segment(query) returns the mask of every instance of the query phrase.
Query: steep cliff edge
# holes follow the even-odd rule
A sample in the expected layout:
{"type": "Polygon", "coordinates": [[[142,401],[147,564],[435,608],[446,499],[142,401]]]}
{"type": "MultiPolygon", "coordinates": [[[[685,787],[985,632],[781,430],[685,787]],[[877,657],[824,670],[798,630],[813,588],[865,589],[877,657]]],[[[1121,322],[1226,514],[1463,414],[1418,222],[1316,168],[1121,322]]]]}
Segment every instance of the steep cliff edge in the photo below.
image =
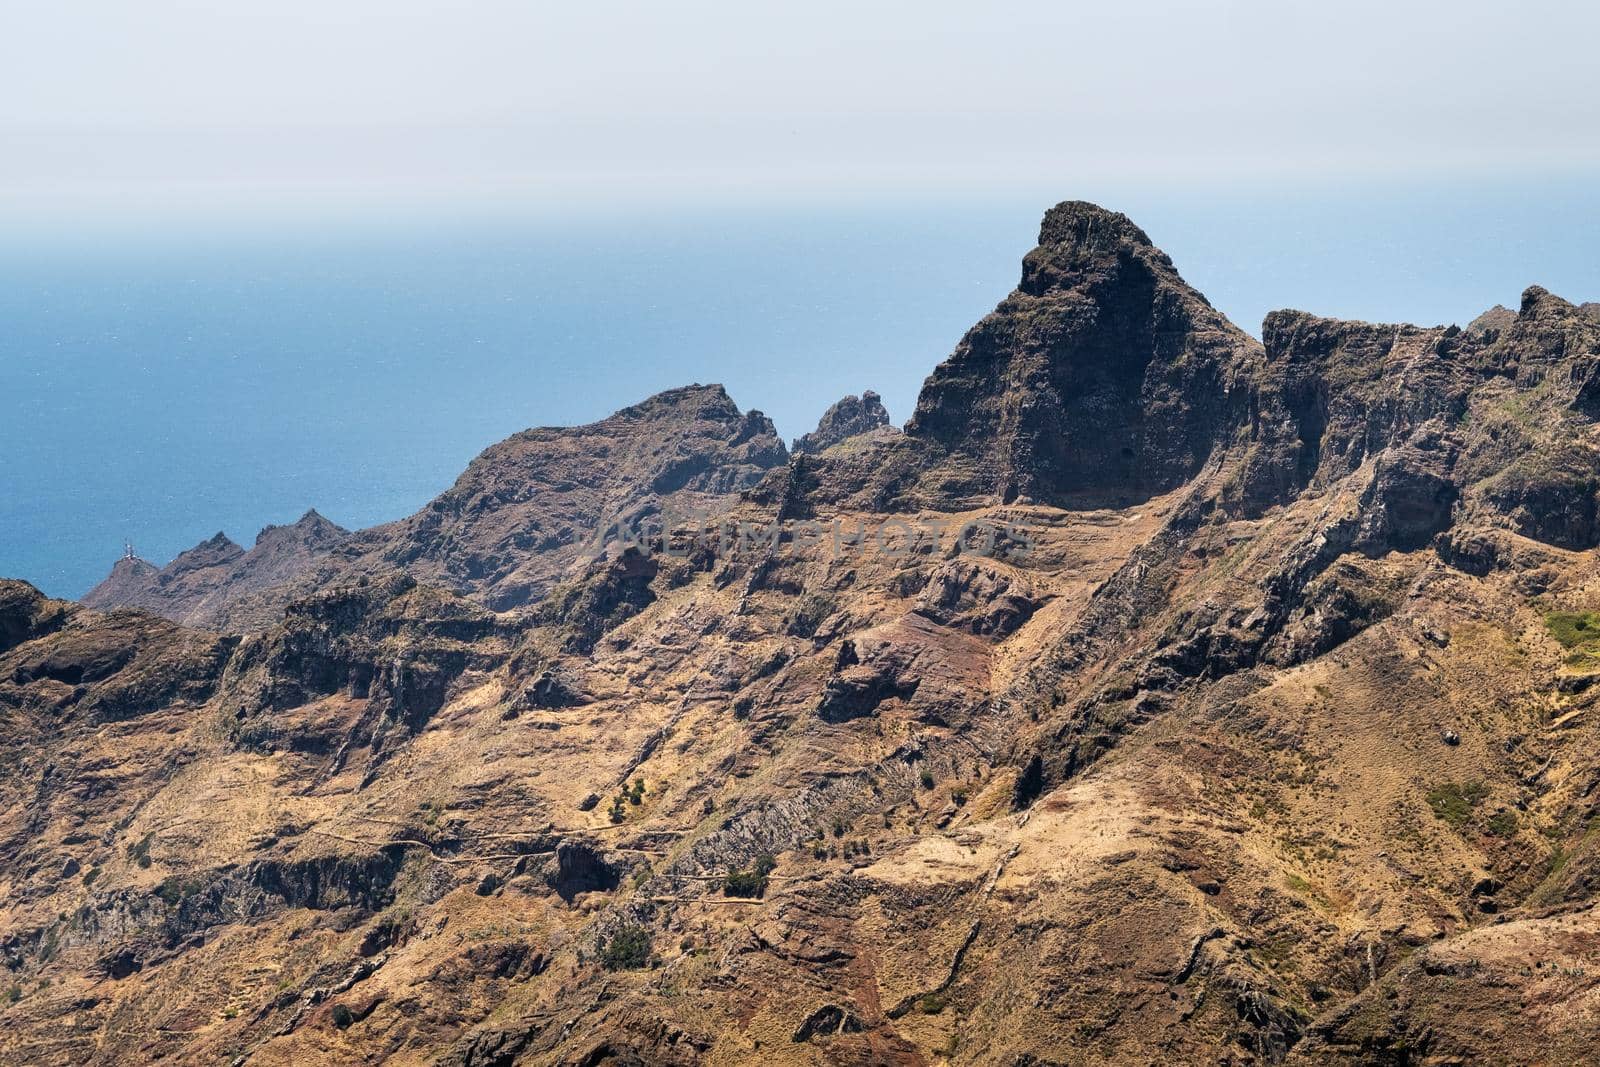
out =
{"type": "Polygon", "coordinates": [[[1051,208],[1041,224],[1038,246],[1025,258],[1019,287],[969,333],[926,382],[906,434],[937,446],[941,455],[923,479],[947,496],[1095,506],[1127,504],[1172,489],[1195,474],[1232,427],[1240,398],[1234,389],[1260,362],[1260,347],[1182,280],[1167,257],[1127,217],[1080,201],[1051,208]]]}

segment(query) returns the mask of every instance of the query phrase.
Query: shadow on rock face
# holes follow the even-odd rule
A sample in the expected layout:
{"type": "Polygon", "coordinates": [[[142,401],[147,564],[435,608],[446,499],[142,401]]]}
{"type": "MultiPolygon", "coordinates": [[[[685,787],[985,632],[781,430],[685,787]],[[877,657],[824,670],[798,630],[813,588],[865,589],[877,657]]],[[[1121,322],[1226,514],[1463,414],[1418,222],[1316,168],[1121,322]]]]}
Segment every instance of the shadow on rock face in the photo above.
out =
{"type": "Polygon", "coordinates": [[[570,903],[580,893],[615,890],[620,883],[620,873],[606,861],[602,853],[591,844],[583,841],[566,841],[557,848],[556,869],[550,880],[551,887],[565,902],[570,903]]]}

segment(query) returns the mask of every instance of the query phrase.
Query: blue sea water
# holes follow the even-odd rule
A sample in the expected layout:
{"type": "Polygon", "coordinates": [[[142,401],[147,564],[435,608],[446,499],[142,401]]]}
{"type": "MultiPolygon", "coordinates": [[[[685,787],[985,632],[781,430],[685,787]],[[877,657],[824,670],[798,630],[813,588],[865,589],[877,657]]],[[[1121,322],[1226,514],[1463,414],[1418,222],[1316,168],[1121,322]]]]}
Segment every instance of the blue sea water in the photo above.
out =
{"type": "MultiPolygon", "coordinates": [[[[1012,285],[1049,197],[1012,195],[934,201],[628,210],[566,218],[536,211],[254,222],[242,219],[147,227],[2,227],[0,239],[0,575],[27,578],[51,595],[78,597],[105,575],[126,540],[158,564],[220,529],[248,546],[263,524],[291,522],[311,506],[352,528],[405,516],[443,489],[484,446],[527,426],[587,422],[669,386],[722,381],[741,407],[765,410],[788,438],[805,431],[839,395],[877,388],[897,422],[908,415],[923,377],[1012,285]]],[[[1514,306],[1523,287],[1536,282],[1573,300],[1600,299],[1600,205],[1588,180],[1538,184],[1293,193],[1095,189],[1092,198],[1132,215],[1211,301],[1253,333],[1267,310],[1287,306],[1373,321],[1464,322],[1495,302],[1514,306]]]]}

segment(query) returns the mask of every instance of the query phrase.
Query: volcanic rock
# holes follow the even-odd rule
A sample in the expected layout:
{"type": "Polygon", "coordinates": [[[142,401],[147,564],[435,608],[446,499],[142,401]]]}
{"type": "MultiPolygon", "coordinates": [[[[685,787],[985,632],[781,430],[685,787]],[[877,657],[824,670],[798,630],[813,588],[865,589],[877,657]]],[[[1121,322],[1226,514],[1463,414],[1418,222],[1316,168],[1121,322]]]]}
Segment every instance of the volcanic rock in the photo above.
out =
{"type": "Polygon", "coordinates": [[[859,396],[846,396],[829,408],[820,419],[816,429],[795,440],[791,448],[792,453],[799,454],[821,452],[848,439],[869,433],[890,426],[889,415],[876,391],[866,390],[859,396]]]}

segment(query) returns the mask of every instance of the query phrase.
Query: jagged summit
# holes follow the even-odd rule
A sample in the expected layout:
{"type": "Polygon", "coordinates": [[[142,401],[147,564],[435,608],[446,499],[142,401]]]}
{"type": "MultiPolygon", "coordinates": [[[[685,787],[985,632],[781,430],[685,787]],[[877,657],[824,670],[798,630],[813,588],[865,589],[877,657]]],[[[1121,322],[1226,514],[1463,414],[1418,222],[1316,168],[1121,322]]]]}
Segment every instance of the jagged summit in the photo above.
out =
{"type": "Polygon", "coordinates": [[[344,541],[350,534],[311,508],[296,523],[263,527],[248,552],[221,532],[179,555],[160,569],[140,559],[118,559],[109,577],[82,599],[84,606],[104,610],[117,607],[137,607],[186,624],[212,627],[265,625],[276,619],[276,605],[270,602],[258,608],[256,602],[269,590],[282,586],[305,572],[344,541]]]}
{"type": "Polygon", "coordinates": [[[230,538],[224,531],[219,532],[176,557],[174,562],[182,559],[192,566],[202,566],[244,553],[244,549],[230,538]]]}
{"type": "Polygon", "coordinates": [[[1529,285],[1521,295],[1519,315],[1526,316],[1543,312],[1568,313],[1576,310],[1571,304],[1552,294],[1541,285],[1529,285]]]}
{"type": "Polygon", "coordinates": [[[1517,313],[1502,305],[1497,304],[1471,320],[1465,330],[1473,334],[1498,333],[1516,322],[1517,313]]]}
{"type": "MultiPolygon", "coordinates": [[[[92,604],[137,603],[192,622],[239,626],[228,605],[233,570],[274,557],[264,572],[294,583],[275,598],[250,581],[251,617],[333,577],[397,566],[506,610],[530,604],[559,580],[603,527],[648,519],[670,501],[723,506],[743,492],[799,513],[842,504],[876,510],[955,510],[1013,500],[1082,508],[1126,506],[1182,486],[1212,462],[1240,461],[1235,493],[1254,508],[1269,507],[1319,480],[1348,474],[1351,456],[1376,455],[1427,423],[1411,409],[1460,408],[1473,385],[1462,373],[1520,373],[1584,351],[1593,314],[1532,285],[1516,311],[1491,309],[1458,334],[1404,325],[1345,323],[1298,311],[1273,312],[1263,326],[1264,345],[1241,331],[1185,281],[1167,255],[1126,215],[1083,201],[1066,201],[1046,211],[1017,286],[929,375],[903,433],[893,433],[877,393],[845,397],[793,445],[797,468],[766,415],[740,409],[721,384],[696,384],[662,391],[589,426],[530,428],[483,452],[452,487],[410,518],[352,536],[311,510],[295,525],[263,529],[250,555],[223,537],[196,547],[156,576],[127,568],[85,599],[92,604]],[[1409,395],[1393,396],[1392,376],[1404,372],[1409,395]],[[185,590],[176,604],[145,587],[185,590]]],[[[1588,523],[1569,518],[1563,540],[1584,540],[1588,523]]],[[[1450,484],[1450,504],[1478,497],[1441,473],[1450,484]]],[[[1417,530],[1438,525],[1439,505],[1430,505],[1417,530]]],[[[1472,454],[1506,451],[1479,444],[1472,454]]],[[[1533,503],[1510,505],[1525,517],[1533,503]]]]}
{"type": "MultiPolygon", "coordinates": [[[[691,411],[714,417],[741,417],[741,411],[721,383],[693,383],[688,385],[666,389],[618,410],[613,417],[626,418],[640,417],[667,411],[691,411]]],[[[560,429],[564,427],[543,427],[539,429],[560,429]]]]}
{"type": "Polygon", "coordinates": [[[1046,211],[1041,223],[1038,241],[1040,247],[1064,245],[1087,247],[1123,242],[1154,247],[1148,235],[1123,213],[1112,211],[1087,201],[1065,201],[1046,211]]]}
{"type": "Polygon", "coordinates": [[[290,541],[307,544],[331,544],[348,535],[349,531],[326,519],[313,507],[307,510],[295,523],[284,525],[268,525],[258,533],[255,543],[258,547],[265,543],[290,541]]]}
{"type": "Polygon", "coordinates": [[[1260,361],[1260,345],[1215,310],[1177,272],[1171,262],[1127,216],[1076,200],[1052,208],[1041,223],[1040,244],[1025,256],[1020,284],[928,377],[905,432],[918,457],[887,465],[908,503],[967,504],[997,498],[1094,505],[1133,501],[1171,488],[1197,471],[1238,418],[1238,399],[1231,386],[1260,361]],[[923,468],[910,476],[905,465],[923,468]]]}
{"type": "Polygon", "coordinates": [[[472,462],[455,484],[413,517],[363,534],[357,567],[402,563],[414,573],[463,591],[479,592],[495,608],[525,605],[543,592],[613,524],[633,524],[658,513],[669,503],[698,508],[714,506],[755,485],[768,470],[782,465],[789,455],[771,420],[756,409],[742,413],[721,384],[667,390],[586,426],[529,429],[489,448],[472,462]]]}
{"type": "Polygon", "coordinates": [[[822,415],[815,430],[795,440],[790,450],[796,454],[821,452],[847,439],[869,433],[890,426],[890,418],[879,394],[871,390],[866,390],[859,396],[847,396],[836,402],[822,415]]]}

